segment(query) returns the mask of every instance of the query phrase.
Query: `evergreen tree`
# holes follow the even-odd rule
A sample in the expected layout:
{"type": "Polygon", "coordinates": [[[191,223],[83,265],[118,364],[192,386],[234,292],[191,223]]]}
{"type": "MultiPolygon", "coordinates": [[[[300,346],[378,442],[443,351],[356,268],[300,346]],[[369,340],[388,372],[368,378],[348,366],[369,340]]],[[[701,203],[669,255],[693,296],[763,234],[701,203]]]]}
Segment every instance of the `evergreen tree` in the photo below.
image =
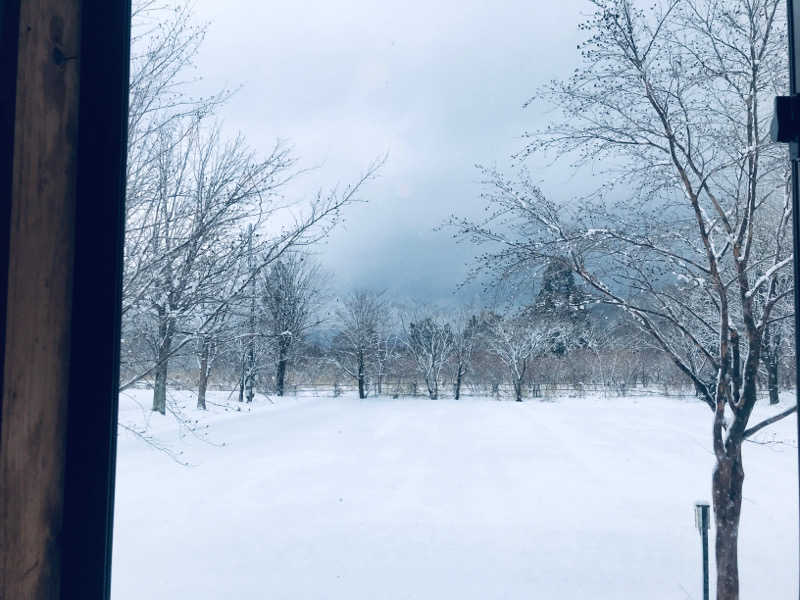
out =
{"type": "Polygon", "coordinates": [[[557,355],[564,355],[570,346],[582,346],[584,333],[588,322],[586,310],[588,297],[576,284],[573,270],[567,259],[562,257],[554,257],[549,262],[542,276],[542,284],[531,310],[531,318],[535,320],[544,320],[552,329],[553,341],[552,352],[557,355]]]}

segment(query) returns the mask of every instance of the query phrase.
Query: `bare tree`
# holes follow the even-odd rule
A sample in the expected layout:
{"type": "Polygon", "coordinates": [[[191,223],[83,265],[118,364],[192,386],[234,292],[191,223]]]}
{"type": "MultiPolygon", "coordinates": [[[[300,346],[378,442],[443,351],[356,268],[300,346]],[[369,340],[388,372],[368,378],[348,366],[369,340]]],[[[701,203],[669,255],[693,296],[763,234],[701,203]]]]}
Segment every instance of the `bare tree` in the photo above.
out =
{"type": "Polygon", "coordinates": [[[188,134],[192,127],[187,125],[210,114],[230,96],[229,92],[224,90],[208,97],[197,97],[187,93],[187,85],[193,81],[192,68],[207,28],[194,22],[190,2],[171,9],[151,0],[138,0],[132,6],[131,61],[129,91],[126,204],[125,267],[122,303],[123,317],[148,292],[153,281],[153,262],[161,258],[152,248],[151,230],[147,225],[157,207],[153,199],[158,195],[165,129],[173,133],[179,129],[188,134]]]}
{"type": "Polygon", "coordinates": [[[304,255],[288,254],[264,271],[261,279],[259,296],[262,322],[271,347],[275,370],[274,390],[279,397],[284,395],[287,369],[292,357],[293,353],[302,342],[307,331],[321,322],[318,317],[323,283],[321,268],[304,255]]]}
{"type": "MultiPolygon", "coordinates": [[[[782,300],[775,304],[765,323],[763,330],[761,360],[763,368],[765,384],[770,404],[774,405],[780,403],[780,374],[781,366],[787,355],[792,353],[791,343],[794,339],[794,314],[792,300],[793,284],[791,271],[787,269],[775,276],[773,291],[763,286],[753,292],[754,305],[760,306],[769,301],[770,294],[782,296],[782,300]]],[[[768,244],[769,234],[777,229],[773,216],[768,211],[764,211],[767,218],[761,219],[759,224],[761,230],[755,239],[753,252],[757,255],[771,253],[768,244]]],[[[753,275],[757,278],[765,275],[763,268],[756,267],[753,275]]],[[[789,181],[787,176],[785,195],[789,197],[789,181]]]]}
{"type": "MultiPolygon", "coordinates": [[[[193,122],[188,130],[163,128],[159,137],[158,184],[148,218],[138,222],[139,226],[149,230],[149,250],[154,257],[150,264],[150,280],[144,293],[139,294],[139,309],[151,315],[157,328],[158,341],[153,362],[154,382],[153,411],[165,412],[168,362],[177,336],[190,340],[182,326],[198,305],[215,306],[217,311],[225,311],[231,298],[220,298],[220,290],[227,289],[233,296],[240,291],[225,285],[243,255],[251,250],[240,234],[246,223],[263,216],[269,198],[283,181],[282,176],[289,166],[286,153],[278,147],[267,159],[255,159],[240,137],[226,144],[221,142],[218,130],[204,130],[200,123],[193,122]]],[[[217,320],[216,311],[211,311],[206,320],[217,320]]]]}
{"type": "Polygon", "coordinates": [[[365,290],[357,290],[341,300],[336,312],[340,332],[333,339],[333,351],[334,361],[345,374],[357,381],[359,398],[367,398],[370,370],[375,355],[379,353],[382,340],[380,333],[382,323],[386,321],[387,309],[382,293],[365,290]]]}
{"type": "Polygon", "coordinates": [[[453,338],[453,345],[452,358],[454,373],[454,380],[453,387],[455,400],[460,400],[464,380],[472,365],[472,355],[480,330],[480,319],[465,307],[457,312],[452,324],[453,338]]]}
{"type": "Polygon", "coordinates": [[[435,316],[429,315],[410,319],[407,326],[404,325],[404,343],[415,364],[417,371],[423,377],[430,399],[438,399],[441,374],[453,350],[454,344],[454,336],[450,324],[443,319],[435,316]]]}
{"type": "Polygon", "coordinates": [[[545,355],[562,343],[563,330],[533,316],[530,311],[523,310],[508,316],[495,319],[489,326],[490,335],[488,339],[489,347],[505,367],[509,374],[514,392],[514,397],[517,402],[522,402],[525,379],[530,376],[529,369],[532,360],[545,355]]]}
{"type": "Polygon", "coordinates": [[[253,306],[251,291],[255,281],[251,282],[250,286],[243,286],[242,282],[248,278],[253,266],[252,243],[253,229],[251,225],[240,236],[239,244],[232,247],[247,248],[246,252],[233,257],[231,268],[220,280],[215,295],[198,302],[189,315],[189,327],[185,335],[194,338],[194,348],[198,369],[198,382],[197,409],[206,410],[206,394],[213,367],[217,360],[243,339],[249,342],[252,338],[243,334],[237,320],[241,313],[242,304],[253,306]],[[220,303],[220,299],[227,299],[230,301],[220,303]]]}
{"type": "Polygon", "coordinates": [[[608,208],[602,191],[572,212],[553,202],[524,174],[516,181],[488,170],[489,200],[496,218],[483,223],[460,222],[463,235],[500,245],[485,256],[483,264],[505,270],[553,259],[557,255],[568,257],[573,271],[598,298],[626,312],[696,388],[712,413],[712,437],[716,463],[712,479],[716,531],[717,599],[739,599],[737,544],[743,480],[742,441],[795,410],[796,406],[754,425],[750,423],[765,332],[776,306],[792,293],[778,283],[791,262],[791,202],[784,185],[785,153],[768,142],[766,122],[771,95],[785,85],[785,18],[782,0],[671,0],[656,3],[652,10],[637,9],[630,0],[595,0],[595,12],[584,26],[590,37],[581,48],[585,62],[567,81],[556,81],[538,94],[561,108],[564,117],[545,131],[533,134],[524,154],[549,152],[577,157],[578,163],[611,159],[617,182],[625,181],[625,205],[608,208]],[[766,236],[760,226],[770,212],[771,229],[766,236]]]}
{"type": "Polygon", "coordinates": [[[204,332],[197,336],[196,348],[199,376],[198,374],[197,408],[201,410],[207,410],[206,399],[206,395],[209,381],[214,362],[218,355],[219,345],[219,341],[212,335],[204,332]]]}
{"type": "Polygon", "coordinates": [[[197,360],[198,376],[197,409],[206,410],[206,395],[213,367],[215,362],[225,347],[230,341],[230,334],[229,323],[231,314],[230,310],[219,311],[215,305],[202,304],[196,308],[197,314],[193,320],[198,323],[199,328],[191,333],[195,340],[195,355],[197,360]]]}
{"type": "Polygon", "coordinates": [[[378,396],[383,395],[383,385],[386,378],[396,366],[400,345],[399,335],[392,327],[393,322],[383,322],[378,325],[375,350],[372,359],[374,377],[375,391],[378,396]]]}

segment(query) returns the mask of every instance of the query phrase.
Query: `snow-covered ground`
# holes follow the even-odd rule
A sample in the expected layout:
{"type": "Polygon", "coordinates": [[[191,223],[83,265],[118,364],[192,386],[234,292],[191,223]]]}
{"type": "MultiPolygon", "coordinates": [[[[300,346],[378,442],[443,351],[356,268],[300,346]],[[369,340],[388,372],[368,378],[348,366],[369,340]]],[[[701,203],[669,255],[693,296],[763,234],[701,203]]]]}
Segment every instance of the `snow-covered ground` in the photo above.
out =
{"type": "MultiPolygon", "coordinates": [[[[121,423],[133,424],[149,418],[152,433],[191,465],[184,466],[124,431],[119,440],[112,600],[268,599],[272,600],[517,599],[599,600],[700,598],[700,539],[693,522],[693,501],[710,498],[710,411],[696,400],[669,398],[567,398],[553,402],[433,401],[419,399],[285,398],[272,405],[262,398],[242,413],[225,393],[212,393],[209,413],[195,412],[189,392],[173,392],[174,402],[195,425],[191,430],[176,427],[176,419],[148,413],[148,391],[136,391],[121,398],[121,423]]],[[[745,445],[746,475],[740,541],[742,599],[797,598],[797,471],[795,422],[792,417],[768,429],[758,440],[772,443],[745,445]]],[[[755,419],[767,414],[769,407],[759,407],[755,419]]]]}

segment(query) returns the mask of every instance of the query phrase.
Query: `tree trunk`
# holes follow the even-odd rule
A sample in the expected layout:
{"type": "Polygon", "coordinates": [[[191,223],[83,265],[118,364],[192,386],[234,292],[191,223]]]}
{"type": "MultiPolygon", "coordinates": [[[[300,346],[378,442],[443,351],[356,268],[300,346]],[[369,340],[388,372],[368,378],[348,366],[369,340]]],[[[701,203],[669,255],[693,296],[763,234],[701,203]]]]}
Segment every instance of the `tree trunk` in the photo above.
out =
{"type": "Polygon", "coordinates": [[[277,364],[276,381],[276,394],[280,397],[284,396],[285,388],[285,380],[287,365],[287,360],[285,352],[283,348],[280,348],[277,364]]]}
{"type": "Polygon", "coordinates": [[[240,404],[244,402],[244,392],[246,377],[246,354],[242,354],[242,358],[240,367],[239,396],[238,400],[240,404]]]}
{"type": "Polygon", "coordinates": [[[514,382],[515,400],[518,402],[522,402],[523,392],[523,385],[524,383],[528,365],[528,361],[522,361],[521,368],[515,373],[514,382]]]}
{"type": "Polygon", "coordinates": [[[254,341],[251,342],[247,355],[247,365],[245,382],[247,390],[246,397],[247,403],[252,403],[254,396],[255,363],[254,341]]]}
{"type": "Polygon", "coordinates": [[[254,373],[249,370],[247,378],[247,386],[246,403],[252,403],[255,395],[254,388],[254,373]]]}
{"type": "Polygon", "coordinates": [[[515,400],[518,402],[522,402],[522,381],[517,379],[514,383],[515,400]]]}
{"type": "Polygon", "coordinates": [[[736,446],[734,450],[726,451],[725,457],[717,460],[712,480],[712,487],[716,532],[717,600],[739,600],[738,551],[738,533],[742,499],[742,491],[744,476],[740,446],[736,446]]]}
{"type": "Polygon", "coordinates": [[[360,354],[358,358],[358,369],[357,374],[359,397],[361,399],[366,399],[366,378],[364,361],[364,357],[360,354]]]}
{"type": "Polygon", "coordinates": [[[764,329],[762,347],[762,360],[767,372],[767,385],[769,396],[769,402],[771,405],[779,403],[779,365],[780,341],[780,333],[774,334],[769,326],[764,329]]]}
{"type": "Polygon", "coordinates": [[[768,381],[769,401],[771,405],[779,403],[779,383],[778,364],[777,357],[770,355],[767,366],[768,381]]]}
{"type": "Polygon", "coordinates": [[[159,362],[156,368],[155,373],[153,400],[152,410],[161,414],[165,414],[166,404],[166,382],[168,367],[167,359],[159,362]]]}
{"type": "Polygon", "coordinates": [[[161,317],[159,320],[159,334],[160,342],[157,352],[152,410],[163,415],[166,411],[166,397],[168,366],[168,359],[171,351],[172,335],[172,325],[169,318],[161,317]]]}
{"type": "Polygon", "coordinates": [[[197,409],[206,410],[206,394],[209,375],[209,340],[204,337],[201,342],[199,362],[199,377],[198,386],[197,409]]]}
{"type": "Polygon", "coordinates": [[[459,364],[457,371],[457,375],[455,384],[454,389],[454,396],[455,400],[460,400],[460,391],[462,382],[463,370],[462,366],[459,364]]]}
{"type": "Polygon", "coordinates": [[[438,400],[438,380],[434,381],[426,380],[426,384],[429,392],[429,398],[432,400],[438,400]]]}

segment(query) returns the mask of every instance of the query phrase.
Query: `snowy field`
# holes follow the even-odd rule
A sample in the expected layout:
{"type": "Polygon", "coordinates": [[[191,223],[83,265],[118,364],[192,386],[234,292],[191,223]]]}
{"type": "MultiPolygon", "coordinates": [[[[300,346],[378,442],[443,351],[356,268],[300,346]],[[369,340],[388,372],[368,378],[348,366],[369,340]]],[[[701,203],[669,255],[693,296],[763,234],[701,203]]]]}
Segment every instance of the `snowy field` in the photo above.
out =
{"type": "MultiPolygon", "coordinates": [[[[139,391],[121,397],[120,422],[130,424],[149,419],[152,433],[191,466],[184,466],[124,431],[119,440],[112,600],[193,600],[216,599],[436,600],[555,599],[561,600],[700,599],[700,538],[693,525],[693,501],[710,498],[710,413],[696,400],[669,398],[567,398],[553,402],[433,401],[421,399],[287,398],[272,404],[260,397],[250,411],[238,412],[226,393],[212,393],[209,413],[194,411],[190,392],[173,392],[174,406],[195,423],[194,432],[177,426],[175,418],[149,414],[149,392],[139,391]]],[[[740,544],[742,599],[797,598],[797,475],[795,422],[792,417],[774,426],[743,450],[746,474],[740,544]]],[[[760,406],[754,418],[763,417],[770,409],[760,406]]]]}

